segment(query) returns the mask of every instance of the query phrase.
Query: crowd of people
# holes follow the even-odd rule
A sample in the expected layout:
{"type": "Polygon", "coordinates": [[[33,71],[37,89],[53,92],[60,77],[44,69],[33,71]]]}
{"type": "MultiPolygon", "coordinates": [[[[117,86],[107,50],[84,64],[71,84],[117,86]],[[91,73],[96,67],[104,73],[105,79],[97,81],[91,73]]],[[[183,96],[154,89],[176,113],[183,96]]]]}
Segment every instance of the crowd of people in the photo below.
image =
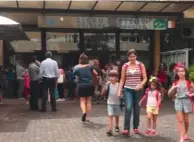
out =
{"type": "MultiPolygon", "coordinates": [[[[189,114],[194,111],[193,104],[194,92],[192,91],[194,88],[194,84],[189,80],[188,73],[184,65],[180,64],[175,65],[173,69],[174,74],[171,76],[174,76],[170,84],[170,79],[166,72],[164,63],[161,64],[158,71],[154,71],[151,75],[150,79],[148,79],[146,71],[144,64],[136,60],[137,58],[137,54],[135,50],[131,49],[127,54],[129,61],[123,65],[120,72],[119,72],[119,68],[110,68],[107,73],[108,77],[104,86],[102,90],[102,94],[107,97],[107,108],[109,120],[107,136],[113,136],[113,120],[115,117],[115,132],[119,132],[119,118],[122,108],[122,103],[121,98],[123,97],[125,105],[124,126],[124,130],[122,134],[126,136],[130,136],[130,131],[131,125],[130,123],[132,111],[133,113],[133,130],[135,134],[140,134],[139,126],[140,122],[140,107],[145,100],[145,103],[147,115],[147,129],[145,135],[149,136],[153,136],[157,135],[156,129],[157,127],[157,119],[164,95],[167,94],[174,99],[175,105],[174,105],[177,116],[178,128],[180,132],[180,142],[184,142],[184,141],[189,139],[188,135],[189,121],[189,114]],[[146,83],[147,85],[147,89],[145,89],[146,83]],[[168,93],[167,91],[170,86],[168,93]],[[119,78],[120,73],[121,75],[119,78]]],[[[80,105],[83,114],[82,118],[82,122],[89,121],[88,117],[91,111],[91,105],[92,97],[95,93],[96,88],[95,81],[101,76],[97,70],[92,66],[88,62],[88,58],[85,54],[81,54],[79,63],[74,69],[74,73],[76,77],[77,81],[78,89],[78,94],[80,98],[80,105]]]]}
{"type": "Polygon", "coordinates": [[[96,103],[99,97],[107,101],[107,109],[109,121],[107,135],[110,136],[114,135],[113,128],[113,122],[115,118],[115,125],[114,132],[120,132],[119,123],[119,117],[123,108],[125,109],[124,122],[124,130],[122,134],[126,136],[130,136],[131,122],[130,124],[132,112],[133,114],[133,132],[136,134],[140,134],[139,126],[140,124],[140,108],[145,103],[147,115],[147,129],[144,135],[153,136],[157,135],[157,119],[164,96],[168,94],[174,101],[174,107],[176,112],[178,125],[178,129],[180,132],[180,142],[184,142],[184,140],[188,140],[189,118],[189,114],[194,111],[193,103],[194,93],[194,85],[189,78],[187,69],[181,63],[172,65],[171,67],[170,74],[167,73],[167,69],[164,63],[161,63],[159,69],[150,73],[148,73],[144,64],[137,60],[137,55],[136,50],[132,49],[127,52],[128,61],[125,63],[118,61],[106,64],[101,68],[100,62],[96,59],[91,62],[86,54],[82,53],[79,58],[79,63],[73,67],[71,67],[66,71],[52,59],[52,53],[48,51],[46,54],[46,59],[40,63],[34,56],[32,59],[32,63],[29,64],[28,68],[24,68],[21,62],[16,66],[17,80],[19,86],[18,91],[18,97],[22,98],[25,93],[26,102],[30,104],[30,109],[37,111],[46,112],[46,107],[47,101],[51,103],[52,111],[57,112],[56,101],[64,101],[65,99],[64,91],[66,86],[68,93],[67,98],[74,99],[76,93],[80,100],[80,106],[83,114],[80,119],[84,122],[90,122],[89,118],[92,108],[92,103],[96,103]],[[39,108],[38,101],[40,96],[43,102],[39,108]]]}

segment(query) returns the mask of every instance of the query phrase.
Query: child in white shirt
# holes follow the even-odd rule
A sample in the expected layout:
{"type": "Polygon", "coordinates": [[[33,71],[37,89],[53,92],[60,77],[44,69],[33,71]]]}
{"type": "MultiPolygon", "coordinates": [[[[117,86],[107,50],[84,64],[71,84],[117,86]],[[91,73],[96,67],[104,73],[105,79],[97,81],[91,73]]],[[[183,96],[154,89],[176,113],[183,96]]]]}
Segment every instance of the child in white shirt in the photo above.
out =
{"type": "Polygon", "coordinates": [[[146,90],[145,94],[141,100],[140,100],[139,104],[141,107],[141,105],[144,100],[148,101],[146,103],[147,119],[148,117],[147,124],[147,128],[148,126],[146,133],[145,131],[145,135],[150,136],[155,136],[156,134],[157,118],[159,112],[159,108],[161,103],[161,97],[160,88],[160,84],[157,78],[155,77],[151,77],[151,79],[149,81],[149,86],[146,90]]]}

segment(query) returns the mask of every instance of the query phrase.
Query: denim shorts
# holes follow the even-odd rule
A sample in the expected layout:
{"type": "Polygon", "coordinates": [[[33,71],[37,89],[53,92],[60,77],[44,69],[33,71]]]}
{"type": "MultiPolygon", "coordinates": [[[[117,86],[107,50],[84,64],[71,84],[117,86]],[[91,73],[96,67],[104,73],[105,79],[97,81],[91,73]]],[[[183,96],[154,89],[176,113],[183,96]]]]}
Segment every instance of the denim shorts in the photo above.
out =
{"type": "Polygon", "coordinates": [[[121,109],[120,105],[108,104],[107,107],[108,115],[111,116],[120,116],[121,110],[121,109]]]}
{"type": "Polygon", "coordinates": [[[175,104],[175,110],[177,111],[181,111],[185,113],[191,113],[192,111],[192,103],[190,99],[188,98],[176,98],[174,102],[175,104]]]}

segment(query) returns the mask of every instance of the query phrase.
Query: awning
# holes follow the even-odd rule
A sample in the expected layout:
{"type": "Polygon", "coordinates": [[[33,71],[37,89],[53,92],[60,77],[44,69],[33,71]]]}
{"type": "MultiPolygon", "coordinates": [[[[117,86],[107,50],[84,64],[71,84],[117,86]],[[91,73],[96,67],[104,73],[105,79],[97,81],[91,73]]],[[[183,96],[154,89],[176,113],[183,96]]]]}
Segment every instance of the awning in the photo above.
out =
{"type": "Polygon", "coordinates": [[[1,16],[0,17],[0,40],[6,40],[10,41],[15,40],[28,40],[28,38],[24,31],[22,29],[20,24],[8,18],[1,16]]]}
{"type": "Polygon", "coordinates": [[[14,0],[10,1],[0,1],[0,12],[38,12],[43,13],[41,12],[48,13],[64,13],[91,14],[89,13],[96,14],[100,14],[104,13],[115,14],[117,13],[123,15],[121,14],[129,13],[134,14],[136,13],[148,15],[146,14],[153,14],[160,13],[161,15],[165,14],[174,13],[182,13],[187,10],[193,7],[194,5],[194,1],[188,1],[166,0],[159,0],[161,1],[155,0],[149,1],[145,0],[141,0],[137,1],[138,0],[118,1],[114,0],[110,1],[104,0],[105,1],[99,0],[90,0],[84,1],[79,0],[74,0],[68,1],[70,0],[50,1],[51,0],[29,1],[14,0]]]}

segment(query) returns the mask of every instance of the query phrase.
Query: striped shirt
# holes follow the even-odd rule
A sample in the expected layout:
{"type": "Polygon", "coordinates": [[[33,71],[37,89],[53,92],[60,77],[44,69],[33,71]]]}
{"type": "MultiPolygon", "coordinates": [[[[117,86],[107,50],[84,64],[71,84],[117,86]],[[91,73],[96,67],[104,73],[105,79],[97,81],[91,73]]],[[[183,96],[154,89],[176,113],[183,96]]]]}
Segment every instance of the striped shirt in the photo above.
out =
{"type": "Polygon", "coordinates": [[[140,62],[136,62],[136,69],[130,69],[129,67],[129,63],[125,63],[123,66],[124,69],[125,67],[126,73],[126,78],[124,88],[135,89],[137,85],[141,83],[142,79],[141,80],[142,76],[141,67],[142,66],[140,62]]]}

